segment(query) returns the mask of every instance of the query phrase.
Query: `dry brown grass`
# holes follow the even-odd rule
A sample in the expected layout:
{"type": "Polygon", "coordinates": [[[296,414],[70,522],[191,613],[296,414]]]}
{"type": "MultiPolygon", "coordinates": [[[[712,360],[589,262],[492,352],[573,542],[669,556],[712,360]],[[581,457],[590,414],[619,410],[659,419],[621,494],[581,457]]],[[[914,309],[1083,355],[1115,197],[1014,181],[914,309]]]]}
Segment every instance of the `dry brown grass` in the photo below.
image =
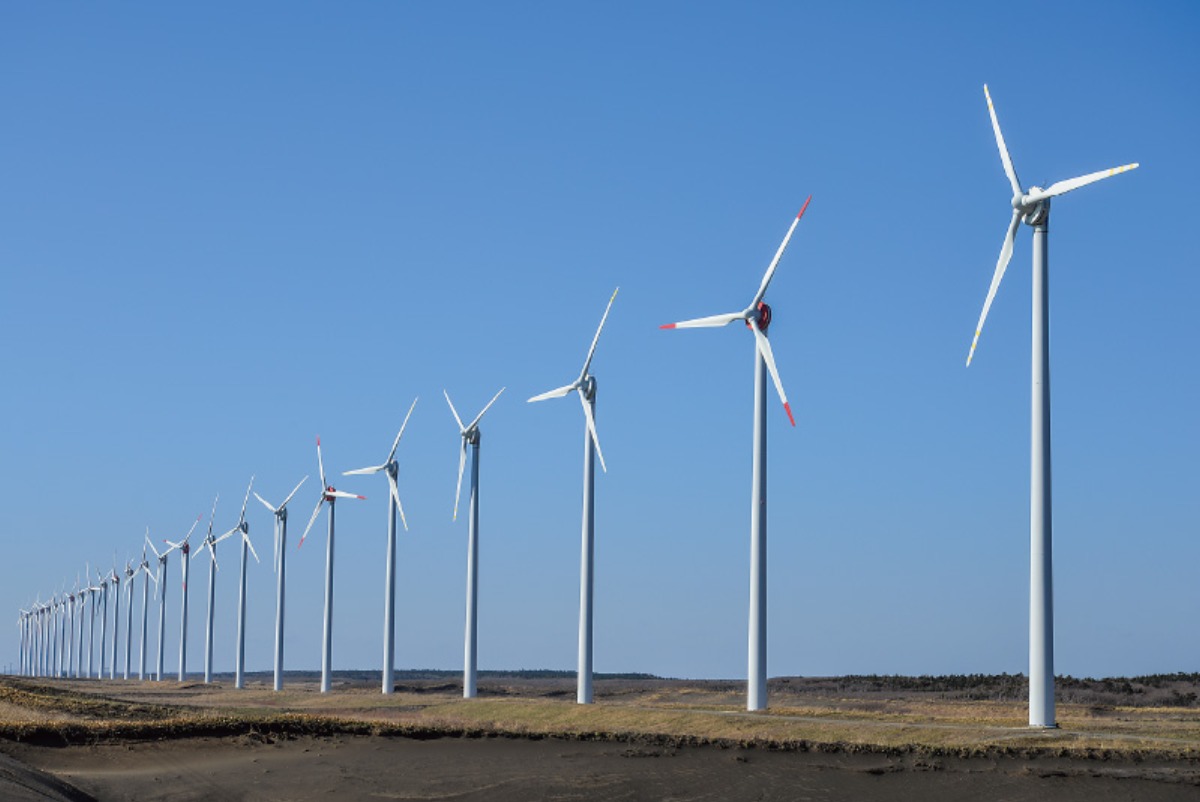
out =
{"type": "Polygon", "coordinates": [[[490,696],[465,701],[454,686],[407,687],[388,697],[360,684],[321,695],[313,684],[297,684],[278,694],[258,683],[240,692],[222,684],[0,680],[0,738],[74,743],[117,738],[153,739],[194,735],[269,735],[376,734],[418,737],[465,736],[548,737],[755,746],[780,749],[907,752],[962,755],[1023,754],[1200,760],[1200,710],[1189,708],[1106,707],[1060,704],[1060,730],[1036,731],[1026,728],[1023,702],[943,700],[923,698],[858,699],[854,698],[807,699],[789,695],[766,713],[746,713],[738,693],[699,684],[619,686],[616,692],[600,693],[596,705],[580,706],[557,690],[544,694],[533,685],[495,688],[490,696]]]}

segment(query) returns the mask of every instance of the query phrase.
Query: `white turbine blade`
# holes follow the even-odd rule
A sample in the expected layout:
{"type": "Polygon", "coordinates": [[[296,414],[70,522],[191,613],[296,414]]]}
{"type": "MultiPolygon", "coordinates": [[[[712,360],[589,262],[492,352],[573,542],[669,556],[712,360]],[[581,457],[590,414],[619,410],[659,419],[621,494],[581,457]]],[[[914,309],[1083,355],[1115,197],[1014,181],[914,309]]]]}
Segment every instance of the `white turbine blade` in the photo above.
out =
{"type": "Polygon", "coordinates": [[[461,491],[462,478],[463,476],[467,451],[467,440],[463,436],[460,454],[460,460],[459,464],[454,508],[454,512],[452,520],[456,521],[461,491]]]}
{"type": "Polygon", "coordinates": [[[795,427],[795,421],[778,372],[769,340],[759,327],[757,321],[752,318],[749,322],[756,339],[757,349],[767,368],[792,426],[795,427]]]}
{"type": "Polygon", "coordinates": [[[240,525],[228,531],[223,534],[212,541],[214,545],[241,531],[240,525]]]}
{"type": "Polygon", "coordinates": [[[177,543],[166,539],[162,541],[171,547],[162,553],[160,557],[168,555],[172,551],[182,549],[183,541],[177,543]]]}
{"type": "Polygon", "coordinates": [[[443,393],[449,405],[453,415],[460,429],[460,432],[465,432],[466,428],[462,423],[461,419],[449,397],[448,393],[444,388],[443,393]]]}
{"type": "Polygon", "coordinates": [[[215,511],[219,498],[219,492],[214,499],[210,520],[208,527],[207,538],[211,540],[213,528],[215,521],[215,511]]]}
{"type": "Polygon", "coordinates": [[[325,496],[323,492],[305,529],[297,545],[297,549],[301,547],[308,533],[315,522],[321,510],[322,505],[325,503],[325,496]]]}
{"type": "Polygon", "coordinates": [[[255,491],[254,495],[265,507],[273,513],[277,513],[277,509],[270,504],[264,499],[255,491]]]}
{"type": "Polygon", "coordinates": [[[350,493],[343,491],[333,490],[335,491],[330,491],[325,495],[340,498],[347,498],[351,499],[366,500],[365,496],[350,493]]]}
{"type": "Polygon", "coordinates": [[[1061,195],[1081,187],[1119,174],[1137,168],[1139,164],[1133,163],[1096,172],[1068,180],[1057,182],[1043,190],[1029,194],[1025,199],[1027,203],[1033,203],[1061,195]]]}
{"type": "Polygon", "coordinates": [[[343,476],[354,475],[364,475],[377,473],[386,469],[388,465],[383,465],[374,466],[344,471],[343,476]]]}
{"type": "Polygon", "coordinates": [[[419,398],[414,399],[398,433],[395,439],[392,447],[389,453],[386,463],[390,464],[393,459],[404,431],[411,415],[419,398]]]}
{"type": "Polygon", "coordinates": [[[606,473],[606,466],[598,438],[594,418],[591,407],[584,395],[583,390],[579,388],[578,395],[583,407],[588,431],[591,437],[603,469],[606,473]]]}
{"type": "Polygon", "coordinates": [[[506,389],[502,387],[501,389],[491,400],[475,418],[467,428],[468,431],[475,428],[484,415],[506,389]]]}
{"type": "Polygon", "coordinates": [[[248,501],[252,488],[254,480],[254,476],[252,475],[250,482],[248,486],[239,518],[239,523],[245,520],[245,513],[248,501]]]}
{"type": "Polygon", "coordinates": [[[406,531],[408,531],[407,523],[402,504],[399,496],[397,484],[391,473],[388,473],[387,475],[392,496],[397,506],[397,509],[400,515],[402,523],[406,531]]]}
{"type": "Polygon", "coordinates": [[[210,556],[214,570],[219,570],[219,566],[217,560],[214,546],[215,542],[211,540],[205,542],[206,543],[210,556]]]}
{"type": "Polygon", "coordinates": [[[987,85],[985,84],[984,89],[991,121],[1004,170],[1010,182],[1014,196],[1022,194],[1021,187],[1007,148],[987,85]]]}
{"type": "Polygon", "coordinates": [[[157,557],[161,558],[161,553],[157,549],[149,538],[149,531],[147,528],[146,542],[157,557]]]}
{"type": "Polygon", "coordinates": [[[811,200],[811,194],[806,200],[790,227],[765,273],[758,291],[750,305],[751,309],[756,308],[763,298],[779,262],[789,243],[795,229],[811,200]]]}
{"type": "Polygon", "coordinates": [[[966,363],[966,366],[970,365],[986,318],[1008,264],[1011,258],[1016,232],[1020,224],[1022,214],[1020,210],[1015,210],[1004,240],[993,277],[976,329],[966,363]]]}
{"type": "MultiPolygon", "coordinates": [[[[196,521],[195,521],[185,537],[180,543],[186,542],[189,540],[191,535],[194,531],[199,522],[202,520],[202,515],[198,515],[196,521]]],[[[215,510],[215,503],[214,505],[214,512],[215,510]]]]}
{"type": "Polygon", "coordinates": [[[309,477],[306,475],[295,487],[292,491],[279,506],[278,510],[283,510],[287,505],[299,489],[309,477]]]}
{"type": "Polygon", "coordinates": [[[261,562],[251,542],[247,533],[243,532],[242,535],[244,541],[255,559],[256,563],[260,563],[261,562]]]}
{"type": "Polygon", "coordinates": [[[324,472],[319,435],[316,439],[316,443],[320,477],[323,491],[328,485],[324,472]]]}
{"type": "Polygon", "coordinates": [[[661,325],[659,329],[669,329],[703,327],[719,327],[727,325],[733,321],[744,320],[746,316],[744,312],[736,312],[710,316],[661,325]]]}
{"type": "Polygon", "coordinates": [[[597,346],[598,340],[619,289],[619,287],[617,287],[611,297],[593,339],[579,377],[578,382],[582,382],[586,377],[597,346]]]}
{"type": "Polygon", "coordinates": [[[572,384],[555,389],[527,399],[529,403],[566,396],[573,390],[577,389],[577,382],[572,384]]]}

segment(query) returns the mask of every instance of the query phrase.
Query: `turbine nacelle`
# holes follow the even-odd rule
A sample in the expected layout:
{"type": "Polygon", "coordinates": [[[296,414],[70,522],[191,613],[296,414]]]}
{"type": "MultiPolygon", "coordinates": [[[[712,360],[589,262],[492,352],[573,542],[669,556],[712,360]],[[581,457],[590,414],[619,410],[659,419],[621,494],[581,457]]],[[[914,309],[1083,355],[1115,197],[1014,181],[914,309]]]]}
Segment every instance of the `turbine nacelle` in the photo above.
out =
{"type": "Polygon", "coordinates": [[[771,306],[761,301],[757,304],[757,308],[753,307],[748,308],[744,314],[745,318],[745,324],[747,328],[753,330],[751,323],[752,318],[757,322],[759,330],[766,333],[771,321],[771,306]]]}

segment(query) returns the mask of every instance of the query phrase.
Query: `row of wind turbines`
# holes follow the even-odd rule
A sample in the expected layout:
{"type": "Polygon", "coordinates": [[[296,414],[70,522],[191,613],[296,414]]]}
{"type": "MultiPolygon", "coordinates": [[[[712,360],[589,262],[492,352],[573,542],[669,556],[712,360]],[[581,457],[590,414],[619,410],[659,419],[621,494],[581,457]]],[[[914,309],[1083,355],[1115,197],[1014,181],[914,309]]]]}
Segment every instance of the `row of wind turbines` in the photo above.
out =
{"type": "MultiPolygon", "coordinates": [[[[983,89],[1003,169],[1012,189],[1012,215],[967,358],[970,366],[986,319],[1012,255],[1017,231],[1022,221],[1033,228],[1033,269],[1031,381],[1030,727],[1056,727],[1054,704],[1048,309],[1048,240],[1051,199],[1139,166],[1132,163],[1040,187],[1022,189],[1007,148],[987,85],[983,89]]],[[[792,427],[796,425],[767,336],[773,313],[764,298],[782,257],[811,199],[810,195],[789,227],[748,306],[739,311],[669,323],[663,329],[719,327],[741,320],[754,337],[755,359],[752,452],[747,710],[761,710],[767,706],[766,539],[767,535],[766,426],[767,375],[771,379],[792,427]]],[[[115,591],[111,678],[115,676],[118,648],[120,578],[115,568],[107,576],[97,573],[96,582],[20,611],[21,672],[33,675],[67,676],[74,658],[74,676],[82,676],[84,608],[90,606],[87,677],[93,672],[91,637],[98,606],[101,612],[101,657],[97,677],[104,674],[108,587],[115,591]]],[[[585,418],[577,702],[592,703],[592,652],[595,459],[607,471],[596,428],[597,379],[590,371],[598,341],[617,294],[613,291],[577,378],[571,383],[528,399],[530,403],[577,394],[585,418]]],[[[456,520],[468,448],[472,455],[469,507],[466,618],[464,652],[464,697],[476,695],[480,421],[499,397],[503,389],[465,426],[447,393],[446,398],[461,433],[461,446],[454,514],[456,520]]],[[[182,587],[179,679],[183,681],[186,665],[187,579],[193,526],[186,536],[160,553],[147,535],[146,543],[158,559],[157,575],[150,570],[144,549],[141,563],[126,565],[127,612],[124,677],[129,678],[133,579],[144,572],[140,679],[145,677],[147,594],[150,580],[155,582],[159,607],[156,679],[162,680],[167,563],[172,551],[182,552],[182,587]]],[[[385,588],[383,693],[393,688],[396,514],[408,529],[398,491],[396,452],[415,404],[414,400],[383,464],[350,471],[345,475],[385,473],[389,488],[387,553],[385,588]]],[[[210,555],[205,681],[211,681],[213,594],[217,543],[240,532],[242,552],[239,598],[236,687],[244,685],[245,575],[248,551],[256,558],[244,514],[253,483],[251,478],[237,526],[214,538],[212,516],[202,545],[210,555]]],[[[328,519],[321,691],[330,691],[335,503],[340,498],[364,498],[335,488],[326,481],[319,439],[317,449],[322,489],[301,544],[327,504],[328,519]]],[[[254,494],[274,515],[277,600],[274,689],[282,689],[287,507],[305,479],[276,507],[254,494]]]]}

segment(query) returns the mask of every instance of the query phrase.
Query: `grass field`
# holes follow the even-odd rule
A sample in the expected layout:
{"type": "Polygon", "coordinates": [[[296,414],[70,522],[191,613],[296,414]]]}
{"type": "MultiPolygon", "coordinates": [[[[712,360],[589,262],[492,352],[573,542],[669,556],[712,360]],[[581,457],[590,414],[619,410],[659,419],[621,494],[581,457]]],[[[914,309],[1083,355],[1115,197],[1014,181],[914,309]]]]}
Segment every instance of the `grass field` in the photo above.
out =
{"type": "Polygon", "coordinates": [[[1145,758],[1200,763],[1200,707],[1170,703],[1193,701],[1197,677],[1169,678],[1157,688],[1138,690],[1126,681],[1094,680],[1094,689],[1065,683],[1083,701],[1059,703],[1059,729],[1043,731],[1026,728],[1026,703],[997,677],[950,684],[937,678],[862,678],[772,680],[770,710],[758,714],[744,711],[742,685],[730,682],[646,679],[598,679],[595,705],[575,705],[572,680],[561,678],[488,677],[480,681],[480,699],[462,700],[460,685],[444,677],[398,681],[395,694],[384,696],[374,681],[350,673],[324,695],[312,679],[298,679],[276,694],[261,674],[240,691],[228,683],[0,679],[0,738],[31,743],[74,744],[126,739],[149,740],[178,737],[240,735],[401,735],[422,738],[445,736],[557,738],[679,745],[749,746],[774,750],[971,756],[1043,756],[1130,760],[1145,758]]]}

